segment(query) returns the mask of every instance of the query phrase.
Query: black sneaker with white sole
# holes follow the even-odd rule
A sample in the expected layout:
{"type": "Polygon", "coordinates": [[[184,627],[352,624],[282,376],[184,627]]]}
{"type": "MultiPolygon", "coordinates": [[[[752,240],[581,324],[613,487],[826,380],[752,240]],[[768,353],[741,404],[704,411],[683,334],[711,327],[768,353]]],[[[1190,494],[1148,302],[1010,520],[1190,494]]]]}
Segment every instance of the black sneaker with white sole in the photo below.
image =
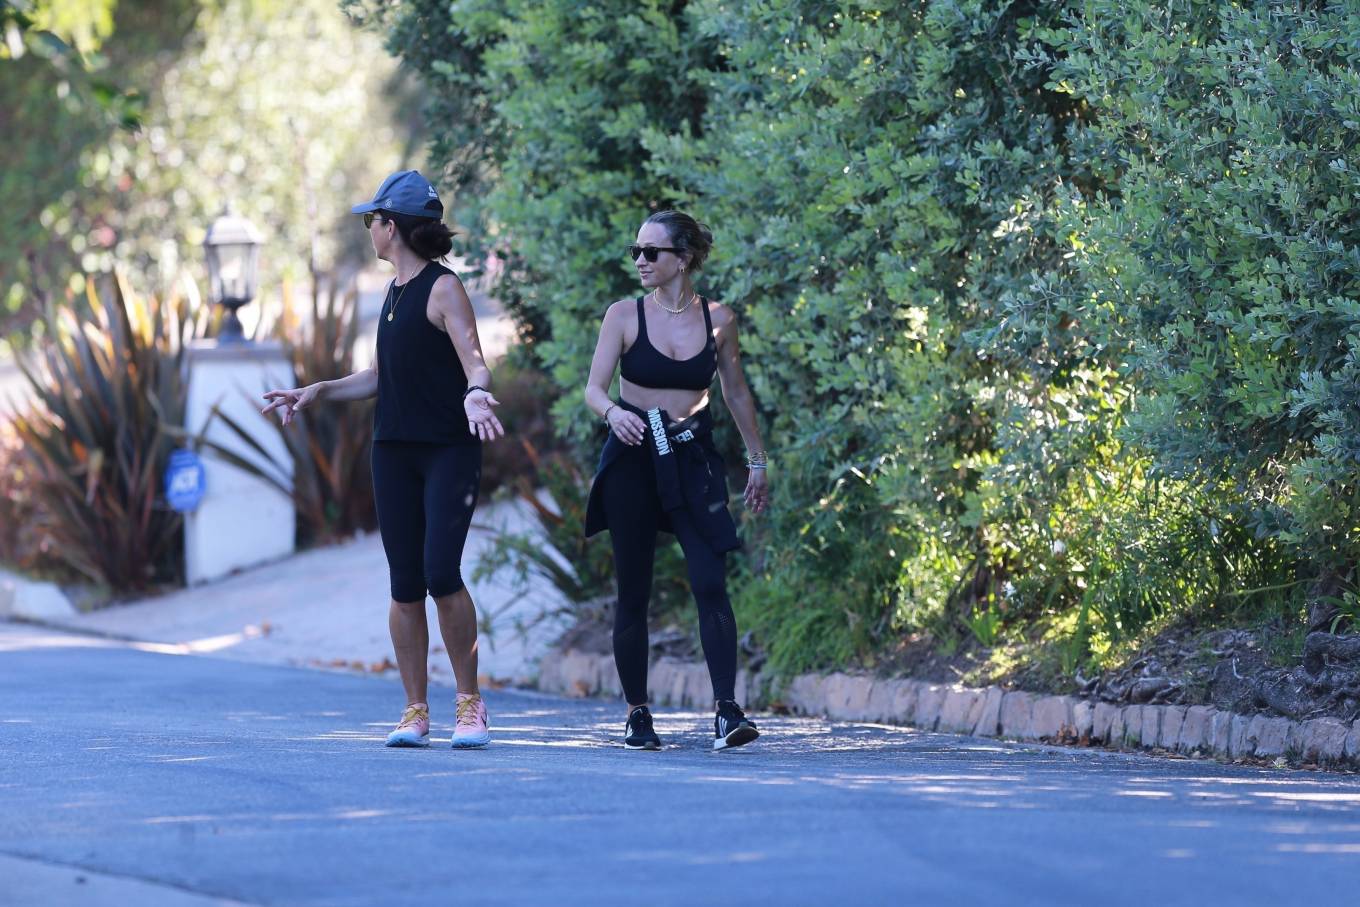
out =
{"type": "Polygon", "coordinates": [[[633,709],[630,713],[626,724],[624,746],[629,749],[640,750],[660,750],[661,742],[654,729],[652,716],[647,706],[640,706],[633,709]]]}
{"type": "Polygon", "coordinates": [[[714,750],[721,750],[746,744],[758,739],[759,733],[755,724],[746,717],[735,701],[719,701],[715,722],[715,733],[714,750]]]}

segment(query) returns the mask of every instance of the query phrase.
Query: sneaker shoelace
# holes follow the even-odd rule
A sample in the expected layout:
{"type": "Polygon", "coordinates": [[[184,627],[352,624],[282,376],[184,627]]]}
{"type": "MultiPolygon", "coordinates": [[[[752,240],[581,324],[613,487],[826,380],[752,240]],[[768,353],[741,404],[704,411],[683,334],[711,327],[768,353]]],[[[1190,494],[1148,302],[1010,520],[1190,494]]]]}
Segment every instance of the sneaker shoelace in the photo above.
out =
{"type": "Polygon", "coordinates": [[[456,705],[456,725],[462,727],[475,727],[478,723],[478,707],[481,703],[480,695],[459,699],[456,705]]]}
{"type": "Polygon", "coordinates": [[[732,707],[734,708],[721,710],[718,714],[720,718],[727,722],[727,732],[735,729],[744,723],[750,723],[740,708],[732,707]]]}
{"type": "Polygon", "coordinates": [[[417,706],[408,706],[403,713],[402,718],[397,728],[400,729],[409,727],[417,729],[421,721],[428,721],[428,708],[424,708],[417,706]]]}

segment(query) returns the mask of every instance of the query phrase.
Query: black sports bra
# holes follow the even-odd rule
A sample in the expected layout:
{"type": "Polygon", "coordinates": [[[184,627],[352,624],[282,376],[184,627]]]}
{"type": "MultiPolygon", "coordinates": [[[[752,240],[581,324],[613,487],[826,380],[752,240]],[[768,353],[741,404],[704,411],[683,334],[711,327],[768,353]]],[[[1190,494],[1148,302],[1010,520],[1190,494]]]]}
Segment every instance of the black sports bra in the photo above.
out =
{"type": "Polygon", "coordinates": [[[620,373],[624,379],[638,386],[656,389],[681,389],[701,391],[709,389],[717,369],[716,350],[708,301],[701,299],[707,337],[706,345],[697,355],[685,360],[677,360],[661,354],[648,339],[643,297],[637,297],[638,334],[634,344],[621,356],[620,373]]]}

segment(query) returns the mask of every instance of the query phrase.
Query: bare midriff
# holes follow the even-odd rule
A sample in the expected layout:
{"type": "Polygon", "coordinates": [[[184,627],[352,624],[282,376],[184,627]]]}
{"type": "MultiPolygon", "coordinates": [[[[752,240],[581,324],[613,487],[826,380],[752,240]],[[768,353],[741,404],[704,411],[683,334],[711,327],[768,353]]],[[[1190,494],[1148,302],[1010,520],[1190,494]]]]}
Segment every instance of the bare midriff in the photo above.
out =
{"type": "Polygon", "coordinates": [[[649,388],[634,384],[620,377],[620,396],[622,400],[642,410],[657,408],[664,410],[673,421],[682,420],[699,412],[708,405],[710,394],[708,390],[700,391],[681,389],[649,388]]]}

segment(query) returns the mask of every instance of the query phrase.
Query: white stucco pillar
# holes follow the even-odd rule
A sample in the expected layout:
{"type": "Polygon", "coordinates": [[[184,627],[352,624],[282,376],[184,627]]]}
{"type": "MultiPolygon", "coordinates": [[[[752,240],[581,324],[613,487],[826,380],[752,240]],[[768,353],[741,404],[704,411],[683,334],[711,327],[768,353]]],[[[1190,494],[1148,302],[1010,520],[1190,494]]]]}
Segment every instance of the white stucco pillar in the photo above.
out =
{"type": "MultiPolygon", "coordinates": [[[[287,556],[294,551],[295,513],[292,499],[266,481],[220,459],[207,449],[201,451],[206,481],[205,495],[197,508],[185,515],[186,576],[190,585],[216,579],[234,571],[287,556]]],[[[292,459],[277,429],[259,414],[264,390],[293,387],[296,381],[280,344],[267,342],[217,345],[214,340],[193,344],[186,352],[187,389],[186,428],[197,435],[207,423],[215,405],[248,433],[274,459],[271,465],[218,419],[213,419],[204,437],[276,475],[287,487],[292,488],[292,459]]]]}

